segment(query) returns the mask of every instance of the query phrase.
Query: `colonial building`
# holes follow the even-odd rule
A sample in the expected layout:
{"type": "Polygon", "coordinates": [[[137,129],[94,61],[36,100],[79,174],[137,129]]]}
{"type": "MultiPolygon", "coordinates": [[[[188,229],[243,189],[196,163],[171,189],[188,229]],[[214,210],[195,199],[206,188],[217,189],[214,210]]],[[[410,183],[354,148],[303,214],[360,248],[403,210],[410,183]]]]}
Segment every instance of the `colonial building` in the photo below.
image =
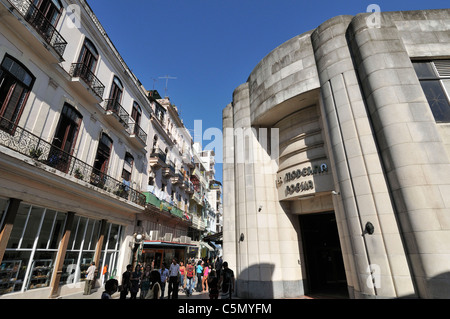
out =
{"type": "Polygon", "coordinates": [[[237,296],[253,298],[282,298],[318,293],[339,292],[351,298],[450,298],[450,200],[450,9],[364,14],[334,17],[313,30],[300,35],[281,45],[259,62],[246,82],[234,90],[233,101],[223,110],[224,144],[224,258],[235,271],[237,279],[237,296]]]}
{"type": "Polygon", "coordinates": [[[110,277],[120,279],[127,264],[152,260],[162,262],[176,256],[182,259],[191,246],[201,248],[199,243],[192,243],[188,235],[194,224],[190,204],[195,192],[194,184],[191,180],[195,165],[192,138],[184,126],[177,109],[167,97],[163,99],[154,91],[147,91],[123,60],[95,15],[85,0],[0,0],[0,298],[52,298],[84,290],[85,271],[93,261],[97,265],[96,287],[110,277]]]}
{"type": "Polygon", "coordinates": [[[85,277],[84,272],[92,261],[100,269],[97,279],[105,266],[112,272],[119,273],[130,259],[131,251],[128,246],[133,237],[136,217],[144,212],[147,199],[142,192],[147,184],[147,155],[146,150],[148,133],[152,131],[150,123],[151,105],[146,92],[120,56],[92,11],[85,1],[53,1],[1,0],[0,5],[0,177],[0,210],[1,216],[0,251],[1,272],[0,281],[0,294],[21,293],[28,298],[46,298],[76,291],[85,277]]]}

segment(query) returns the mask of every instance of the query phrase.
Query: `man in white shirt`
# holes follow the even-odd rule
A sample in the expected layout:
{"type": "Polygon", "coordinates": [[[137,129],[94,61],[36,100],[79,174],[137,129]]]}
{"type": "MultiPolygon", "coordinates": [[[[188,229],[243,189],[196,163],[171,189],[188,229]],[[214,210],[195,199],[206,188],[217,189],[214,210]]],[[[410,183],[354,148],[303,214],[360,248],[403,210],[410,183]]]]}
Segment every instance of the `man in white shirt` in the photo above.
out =
{"type": "Polygon", "coordinates": [[[171,266],[170,264],[169,273],[169,280],[168,295],[168,299],[170,299],[170,296],[173,290],[173,292],[172,299],[178,299],[178,286],[179,282],[178,278],[180,269],[180,267],[175,258],[173,258],[171,266]]]}
{"type": "Polygon", "coordinates": [[[96,269],[95,264],[95,262],[92,262],[89,268],[87,269],[86,274],[86,279],[84,295],[89,295],[91,294],[91,290],[95,274],[96,269]]]}

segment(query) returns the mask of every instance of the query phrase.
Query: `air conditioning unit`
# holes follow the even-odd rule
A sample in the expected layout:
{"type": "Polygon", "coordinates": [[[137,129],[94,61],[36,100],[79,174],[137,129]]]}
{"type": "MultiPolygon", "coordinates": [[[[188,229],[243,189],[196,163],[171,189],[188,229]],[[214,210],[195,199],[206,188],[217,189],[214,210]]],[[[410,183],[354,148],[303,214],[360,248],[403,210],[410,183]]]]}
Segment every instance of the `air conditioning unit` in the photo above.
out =
{"type": "Polygon", "coordinates": [[[150,237],[149,235],[150,240],[154,241],[158,240],[159,236],[159,231],[150,231],[150,237]]]}
{"type": "Polygon", "coordinates": [[[191,238],[187,236],[180,236],[180,242],[183,243],[190,244],[191,242],[191,238]]]}
{"type": "Polygon", "coordinates": [[[173,236],[173,234],[171,233],[166,233],[164,237],[164,241],[171,242],[172,242],[173,236]]]}

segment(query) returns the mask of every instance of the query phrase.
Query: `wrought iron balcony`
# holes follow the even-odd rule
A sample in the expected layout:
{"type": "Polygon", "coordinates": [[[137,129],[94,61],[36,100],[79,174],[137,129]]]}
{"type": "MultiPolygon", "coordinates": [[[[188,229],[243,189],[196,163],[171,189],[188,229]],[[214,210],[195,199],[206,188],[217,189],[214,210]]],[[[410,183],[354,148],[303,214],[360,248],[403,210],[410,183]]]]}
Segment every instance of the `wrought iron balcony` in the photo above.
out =
{"type": "Polygon", "coordinates": [[[167,165],[165,168],[163,168],[162,174],[163,172],[163,176],[168,177],[175,177],[176,172],[175,170],[175,166],[173,162],[168,160],[167,165]]]}
{"type": "Polygon", "coordinates": [[[105,87],[100,80],[96,77],[88,66],[82,63],[73,63],[71,67],[70,74],[71,77],[75,78],[77,77],[82,79],[89,87],[93,91],[95,95],[101,99],[103,99],[103,95],[104,93],[105,87]]]}
{"type": "Polygon", "coordinates": [[[147,143],[147,133],[137,124],[131,119],[129,119],[127,131],[129,133],[130,137],[134,137],[138,139],[143,145],[146,145],[147,143]]]}
{"type": "Polygon", "coordinates": [[[129,183],[125,181],[119,181],[93,167],[49,143],[30,132],[18,126],[4,118],[0,117],[0,145],[6,147],[55,169],[99,188],[111,194],[121,197],[141,206],[145,206],[146,202],[146,198],[144,194],[129,187],[129,183]]]}
{"type": "Polygon", "coordinates": [[[166,166],[166,161],[167,157],[165,153],[160,149],[153,149],[153,150],[150,156],[149,163],[151,166],[155,168],[164,167],[166,166]]]}
{"type": "Polygon", "coordinates": [[[46,43],[50,45],[62,59],[65,50],[67,45],[66,41],[56,29],[50,21],[45,17],[44,13],[39,10],[31,1],[27,0],[8,0],[18,11],[24,18],[42,37],[46,43]]]}
{"type": "Polygon", "coordinates": [[[106,101],[105,99],[104,107],[107,113],[111,113],[116,115],[119,122],[126,127],[128,127],[128,124],[129,114],[121,105],[116,99],[107,99],[106,101]]]}

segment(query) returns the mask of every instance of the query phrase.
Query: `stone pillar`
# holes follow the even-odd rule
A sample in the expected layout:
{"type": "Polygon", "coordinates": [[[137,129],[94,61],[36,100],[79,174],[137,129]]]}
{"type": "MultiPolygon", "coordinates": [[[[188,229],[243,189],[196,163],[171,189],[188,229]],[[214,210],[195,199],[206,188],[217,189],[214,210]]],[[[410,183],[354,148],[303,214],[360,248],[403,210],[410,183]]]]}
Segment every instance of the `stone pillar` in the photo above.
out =
{"type": "Polygon", "coordinates": [[[223,111],[223,193],[223,224],[223,254],[224,261],[227,261],[230,269],[236,270],[237,264],[237,247],[236,249],[238,235],[236,227],[235,192],[234,148],[234,135],[233,112],[233,107],[230,103],[223,111]]]}
{"type": "Polygon", "coordinates": [[[4,222],[0,230],[0,263],[2,262],[5,251],[9,240],[15,219],[21,202],[21,200],[17,199],[10,199],[9,205],[5,217],[4,222]]]}
{"type": "Polygon", "coordinates": [[[381,15],[381,25],[377,28],[369,27],[366,22],[367,15],[358,15],[353,21],[349,29],[349,38],[352,45],[352,51],[362,85],[364,94],[388,179],[399,221],[401,231],[404,237],[417,290],[420,298],[449,298],[450,248],[449,242],[450,234],[450,208],[447,200],[450,183],[450,162],[429,105],[419,82],[400,34],[390,14],[386,13],[381,15]]]}
{"type": "Polygon", "coordinates": [[[322,109],[323,120],[329,134],[328,145],[337,192],[341,192],[337,200],[336,216],[341,240],[350,295],[355,298],[386,298],[414,296],[414,290],[401,236],[398,229],[396,216],[374,135],[356,74],[347,38],[347,29],[353,18],[349,16],[339,16],[325,22],[314,31],[311,36],[321,85],[322,109]],[[369,222],[376,226],[373,235],[364,233],[365,226],[369,222]]]}
{"type": "Polygon", "coordinates": [[[95,274],[95,279],[92,284],[94,289],[96,283],[99,278],[99,274],[101,274],[100,259],[103,245],[107,230],[107,220],[103,220],[101,221],[99,237],[97,242],[96,247],[94,258],[95,265],[96,269],[95,274]]]}
{"type": "Polygon", "coordinates": [[[55,298],[59,296],[60,281],[65,258],[68,245],[71,234],[75,213],[69,212],[66,218],[66,223],[65,223],[63,236],[60,242],[59,248],[55,262],[55,265],[50,285],[51,289],[50,298],[55,298]]]}

